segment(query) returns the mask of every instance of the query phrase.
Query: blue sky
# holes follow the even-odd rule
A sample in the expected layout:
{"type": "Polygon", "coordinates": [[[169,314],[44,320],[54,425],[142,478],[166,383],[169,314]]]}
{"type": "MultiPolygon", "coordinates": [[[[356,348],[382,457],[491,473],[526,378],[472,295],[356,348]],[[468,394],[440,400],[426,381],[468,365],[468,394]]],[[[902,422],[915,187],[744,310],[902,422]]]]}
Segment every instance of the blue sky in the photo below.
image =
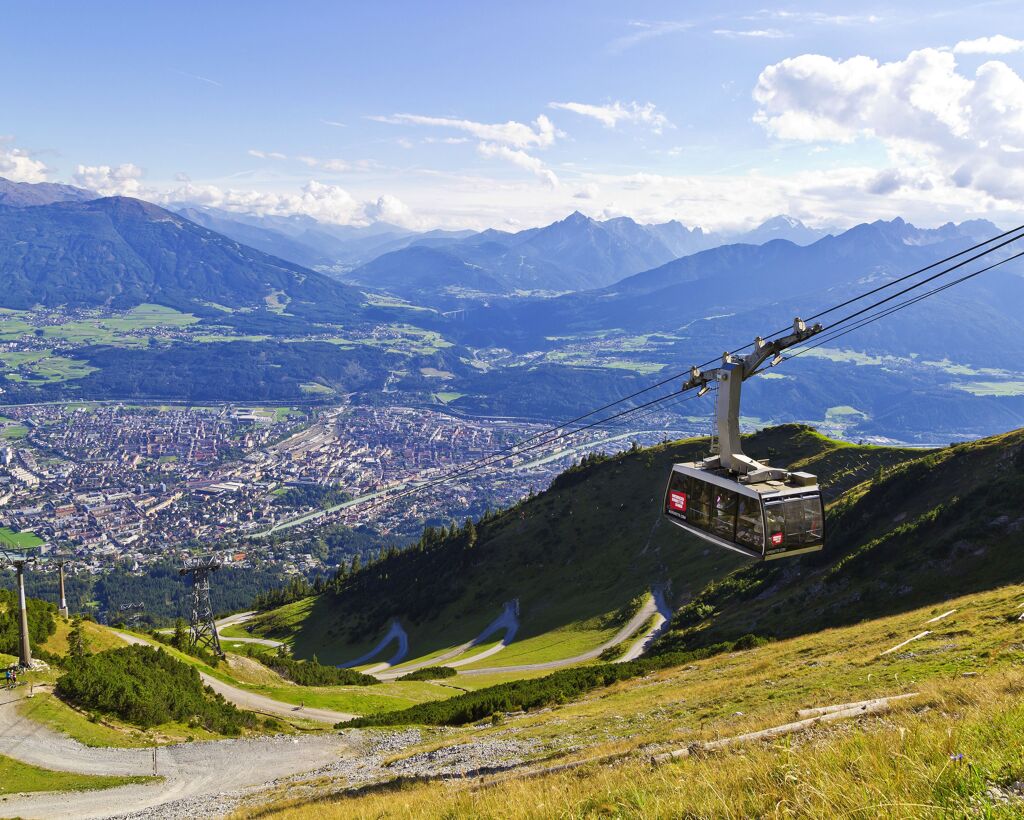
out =
{"type": "Polygon", "coordinates": [[[1012,222],[1024,197],[1024,27],[1015,2],[858,4],[524,2],[513,3],[70,3],[7,5],[0,68],[5,78],[0,120],[0,175],[28,181],[65,181],[164,202],[185,199],[237,210],[279,214],[304,213],[333,222],[362,224],[381,218],[415,227],[516,227],[550,222],[577,208],[598,218],[626,214],[647,222],[674,218],[711,228],[741,226],[786,211],[814,224],[841,224],[901,214],[924,224],[980,216],[1012,222]]]}

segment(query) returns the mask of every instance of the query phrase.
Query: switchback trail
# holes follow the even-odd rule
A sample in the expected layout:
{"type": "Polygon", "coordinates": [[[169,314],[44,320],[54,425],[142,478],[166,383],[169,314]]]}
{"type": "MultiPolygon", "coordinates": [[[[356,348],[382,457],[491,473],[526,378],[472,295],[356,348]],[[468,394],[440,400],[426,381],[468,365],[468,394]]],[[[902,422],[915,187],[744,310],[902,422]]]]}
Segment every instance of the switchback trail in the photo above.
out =
{"type": "MultiPolygon", "coordinates": [[[[610,640],[595,648],[577,656],[538,663],[460,670],[458,675],[480,675],[501,673],[552,670],[597,659],[605,650],[623,643],[638,632],[643,625],[652,615],[661,610],[662,606],[668,610],[663,598],[658,599],[658,590],[654,594],[650,595],[635,615],[610,640]]],[[[645,641],[655,629],[660,628],[660,624],[646,632],[637,642],[645,641]]]]}
{"type": "Polygon", "coordinates": [[[406,656],[409,650],[409,642],[408,635],[397,619],[393,619],[388,631],[373,649],[360,657],[339,665],[346,668],[356,667],[365,663],[378,655],[393,641],[397,642],[396,651],[388,661],[377,664],[365,671],[366,674],[375,674],[400,663],[406,656]]]}
{"type": "Polygon", "coordinates": [[[503,649],[513,640],[519,626],[518,615],[518,600],[506,602],[501,614],[473,639],[436,656],[404,666],[399,670],[378,673],[376,676],[382,680],[394,679],[408,673],[425,667],[442,665],[451,659],[463,654],[471,649],[484,643],[493,635],[501,631],[505,633],[501,641],[494,646],[472,657],[445,664],[454,667],[477,661],[494,654],[503,649]]]}

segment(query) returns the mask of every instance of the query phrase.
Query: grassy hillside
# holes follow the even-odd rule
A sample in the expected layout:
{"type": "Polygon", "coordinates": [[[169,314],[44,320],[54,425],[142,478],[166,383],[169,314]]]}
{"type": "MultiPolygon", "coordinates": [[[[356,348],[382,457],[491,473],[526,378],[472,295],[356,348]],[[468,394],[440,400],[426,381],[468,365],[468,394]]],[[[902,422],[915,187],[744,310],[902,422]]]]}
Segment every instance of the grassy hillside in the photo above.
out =
{"type": "Polygon", "coordinates": [[[669,668],[604,687],[574,701],[434,735],[397,755],[391,777],[402,775],[402,760],[453,754],[452,750],[499,742],[520,744],[532,769],[615,754],[626,755],[620,761],[532,778],[519,778],[516,772],[487,789],[477,782],[401,783],[359,791],[343,780],[311,783],[320,800],[282,789],[265,797],[278,811],[254,809],[239,816],[303,818],[422,817],[833,817],[1019,817],[1021,805],[1012,785],[1024,778],[1024,673],[1020,665],[1022,585],[1011,585],[844,627],[828,629],[669,668]],[[795,720],[795,710],[916,692],[890,714],[827,725],[774,741],[753,743],[655,768],[648,763],[653,753],[776,726],[795,720]],[[887,651],[925,629],[932,633],[895,652],[887,651]]]}
{"type": "MultiPolygon", "coordinates": [[[[661,502],[671,463],[701,457],[708,442],[694,439],[626,453],[570,470],[555,480],[551,489],[477,525],[477,541],[470,547],[464,535],[451,536],[393,556],[356,574],[339,591],[298,602],[263,615],[250,624],[253,633],[290,642],[297,657],[317,656],[322,662],[343,662],[367,652],[385,633],[392,618],[397,616],[410,635],[410,657],[421,656],[470,640],[501,612],[503,601],[519,599],[521,628],[512,647],[488,659],[489,666],[566,657],[602,644],[622,622],[624,607],[655,584],[666,585],[670,602],[679,607],[700,593],[708,583],[743,567],[745,560],[662,523],[661,502]]],[[[762,431],[746,441],[751,455],[819,473],[830,500],[878,472],[921,456],[920,451],[855,446],[828,440],[805,427],[790,425],[762,431]]]]}

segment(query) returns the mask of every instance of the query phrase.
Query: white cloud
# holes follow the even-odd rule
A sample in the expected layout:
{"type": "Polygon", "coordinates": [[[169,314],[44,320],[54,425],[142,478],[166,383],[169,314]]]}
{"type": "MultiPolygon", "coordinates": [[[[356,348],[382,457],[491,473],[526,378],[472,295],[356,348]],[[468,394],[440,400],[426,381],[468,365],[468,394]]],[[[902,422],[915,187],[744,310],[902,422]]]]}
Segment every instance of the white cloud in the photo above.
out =
{"type": "Polygon", "coordinates": [[[713,34],[720,36],[735,38],[779,39],[790,36],[785,32],[775,29],[732,30],[730,29],[714,29],[713,34]]]}
{"type": "Polygon", "coordinates": [[[310,180],[298,192],[269,192],[246,189],[225,189],[218,186],[189,184],[151,197],[164,203],[184,201],[242,213],[281,216],[305,215],[327,223],[347,225],[366,225],[380,220],[409,227],[420,227],[420,220],[399,198],[386,194],[373,200],[359,200],[343,187],[310,180]]]}
{"type": "Polygon", "coordinates": [[[600,191],[599,187],[591,182],[582,186],[577,192],[573,194],[573,199],[581,199],[588,200],[596,198],[600,191]]]}
{"type": "Polygon", "coordinates": [[[954,46],[953,51],[959,54],[1006,54],[1024,51],[1024,40],[1016,39],[1003,35],[997,35],[990,37],[984,37],[966,41],[960,41],[954,46]]]}
{"type": "Polygon", "coordinates": [[[752,93],[761,107],[754,118],[770,133],[782,139],[816,142],[851,142],[862,137],[878,139],[886,146],[891,164],[901,169],[902,178],[912,185],[941,179],[1000,199],[1024,201],[1024,168],[1004,146],[1024,145],[1024,80],[1003,62],[987,61],[970,77],[959,73],[954,54],[947,50],[925,49],[910,53],[905,59],[884,64],[862,55],[841,61],[818,55],[801,55],[764,68],[752,93]]]}
{"type": "MultiPolygon", "coordinates": [[[[16,182],[38,183],[47,181],[48,169],[44,162],[35,159],[24,150],[16,147],[7,147],[0,143],[0,177],[16,182]]],[[[1,143],[10,141],[8,140],[0,140],[1,143]]]]}
{"type": "Polygon", "coordinates": [[[78,165],[72,179],[76,185],[92,190],[104,196],[122,196],[137,197],[144,196],[148,193],[142,185],[143,170],[132,163],[124,163],[116,166],[104,165],[90,166],[78,165]]]}
{"type": "Polygon", "coordinates": [[[311,168],[318,168],[329,172],[338,173],[348,171],[352,168],[351,164],[341,159],[323,159],[310,156],[297,156],[296,159],[303,164],[311,168]]]}
{"type": "Polygon", "coordinates": [[[530,125],[515,121],[493,124],[480,123],[471,120],[400,113],[388,116],[369,118],[377,121],[395,124],[412,124],[447,128],[466,132],[481,140],[522,149],[534,147],[545,148],[553,144],[559,133],[547,116],[541,115],[530,125]]]}
{"type": "Polygon", "coordinates": [[[672,126],[664,115],[656,110],[656,106],[649,102],[642,105],[634,101],[629,103],[615,102],[604,105],[597,105],[574,102],[550,102],[549,108],[565,110],[598,120],[606,127],[613,128],[621,121],[632,122],[649,126],[655,133],[660,134],[664,128],[672,126]]]}
{"type": "Polygon", "coordinates": [[[880,22],[881,18],[875,15],[840,15],[814,11],[771,10],[762,12],[758,15],[753,15],[747,18],[752,20],[761,17],[768,17],[787,20],[799,23],[805,23],[844,26],[858,24],[872,24],[880,22]]]}
{"type": "Polygon", "coordinates": [[[288,159],[287,155],[279,152],[267,152],[255,149],[248,149],[247,154],[253,157],[261,159],[271,159],[281,161],[283,161],[288,159]]]}
{"type": "Polygon", "coordinates": [[[523,151],[492,143],[483,142],[478,145],[478,152],[483,156],[491,158],[501,158],[529,171],[550,187],[557,187],[559,183],[558,178],[554,172],[547,168],[541,160],[523,151]]]}
{"type": "Polygon", "coordinates": [[[609,49],[612,53],[618,53],[649,40],[693,29],[693,23],[686,21],[654,21],[632,20],[629,24],[632,31],[628,34],[621,37],[612,42],[609,49]]]}
{"type": "Polygon", "coordinates": [[[375,202],[367,203],[364,207],[364,213],[367,219],[373,222],[383,222],[400,225],[410,225],[415,224],[415,220],[408,206],[398,198],[392,195],[385,195],[378,198],[375,202]]]}

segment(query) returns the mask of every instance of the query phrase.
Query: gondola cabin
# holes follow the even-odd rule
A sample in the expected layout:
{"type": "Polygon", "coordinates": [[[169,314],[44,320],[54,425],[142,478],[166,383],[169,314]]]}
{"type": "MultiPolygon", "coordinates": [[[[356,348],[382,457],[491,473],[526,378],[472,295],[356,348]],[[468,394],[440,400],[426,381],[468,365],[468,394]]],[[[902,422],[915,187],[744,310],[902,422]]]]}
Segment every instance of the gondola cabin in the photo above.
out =
{"type": "Polygon", "coordinates": [[[822,550],[824,543],[824,521],[822,500],[816,477],[807,473],[784,473],[784,478],[742,483],[733,474],[721,467],[714,468],[698,463],[674,464],[665,497],[664,513],[672,523],[714,544],[755,558],[769,560],[822,550]]]}

